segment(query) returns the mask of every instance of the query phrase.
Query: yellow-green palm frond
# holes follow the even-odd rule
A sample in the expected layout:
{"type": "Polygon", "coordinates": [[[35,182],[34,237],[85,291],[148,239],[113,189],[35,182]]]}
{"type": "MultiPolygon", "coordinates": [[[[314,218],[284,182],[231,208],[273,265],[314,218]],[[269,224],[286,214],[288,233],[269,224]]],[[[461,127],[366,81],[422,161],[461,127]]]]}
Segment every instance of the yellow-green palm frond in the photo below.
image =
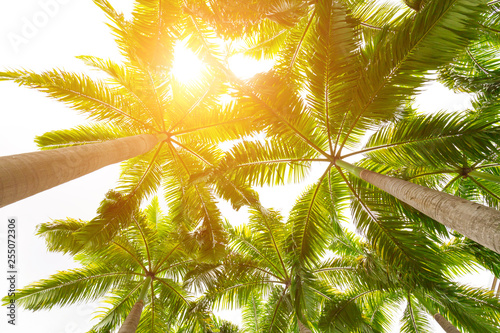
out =
{"type": "MultiPolygon", "coordinates": [[[[402,104],[407,101],[426,80],[424,74],[431,70],[435,70],[448,63],[468,45],[470,40],[475,37],[477,30],[473,28],[486,8],[480,1],[458,0],[451,0],[444,2],[430,2],[412,18],[407,20],[397,32],[382,31],[380,36],[372,43],[365,45],[364,50],[364,67],[357,82],[358,90],[355,95],[348,124],[343,132],[349,135],[354,131],[359,131],[378,121],[387,121],[400,111],[402,104]]],[[[346,137],[343,142],[348,143],[346,137]]]]}
{"type": "Polygon", "coordinates": [[[340,232],[341,228],[341,223],[346,220],[344,213],[346,206],[346,201],[349,195],[348,188],[345,184],[340,174],[336,171],[332,170],[328,167],[318,181],[307,189],[299,198],[291,211],[287,223],[291,231],[287,244],[288,260],[291,262],[298,262],[302,265],[307,266],[319,261],[325,254],[325,251],[332,237],[340,232]]]}
{"type": "Polygon", "coordinates": [[[44,150],[68,147],[77,145],[98,143],[138,134],[141,132],[127,130],[112,124],[93,123],[95,124],[81,125],[71,129],[51,131],[36,137],[35,141],[40,149],[44,150]]]}
{"type": "Polygon", "coordinates": [[[140,104],[134,99],[129,99],[125,96],[116,94],[111,87],[102,81],[93,79],[89,76],[84,74],[79,74],[57,70],[50,71],[39,74],[30,71],[18,70],[5,72],[0,72],[0,80],[11,80],[21,85],[24,85],[46,93],[51,97],[64,103],[86,115],[93,120],[110,122],[116,124],[120,124],[121,127],[130,129],[139,128],[145,130],[150,130],[154,129],[152,121],[148,119],[144,119],[145,112],[140,104]]]}
{"type": "MultiPolygon", "coordinates": [[[[15,297],[16,303],[24,308],[32,310],[46,309],[50,309],[55,306],[62,306],[83,301],[93,301],[105,295],[109,290],[119,287],[135,274],[131,271],[116,270],[110,266],[95,264],[83,268],[60,272],[47,279],[41,280],[17,291],[15,297]]],[[[4,302],[8,302],[10,298],[3,298],[4,302]]]]}

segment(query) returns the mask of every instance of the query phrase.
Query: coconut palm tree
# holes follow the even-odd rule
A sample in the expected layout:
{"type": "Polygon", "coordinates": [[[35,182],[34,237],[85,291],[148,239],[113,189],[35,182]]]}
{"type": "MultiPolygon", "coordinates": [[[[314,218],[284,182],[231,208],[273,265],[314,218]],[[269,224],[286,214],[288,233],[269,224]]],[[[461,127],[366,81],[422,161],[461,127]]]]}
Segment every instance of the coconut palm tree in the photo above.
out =
{"type": "MultiPolygon", "coordinates": [[[[400,323],[402,332],[427,332],[432,331],[429,320],[431,315],[447,332],[458,332],[457,326],[461,332],[494,332],[498,330],[499,303],[488,290],[471,288],[451,282],[451,276],[446,270],[450,263],[467,271],[468,261],[464,261],[465,257],[455,260],[448,258],[446,251],[435,252],[440,257],[446,257],[442,262],[442,273],[439,280],[425,272],[413,271],[392,265],[381,259],[369,243],[354,235],[347,232],[335,239],[331,247],[332,251],[342,259],[342,276],[339,270],[324,270],[319,273],[332,284],[345,286],[345,273],[358,277],[350,280],[347,294],[353,295],[352,300],[372,321],[371,326],[385,332],[394,320],[395,309],[402,305],[404,309],[400,323]],[[362,294],[367,288],[375,292],[362,294]]],[[[345,300],[333,300],[327,305],[320,322],[325,332],[332,332],[343,321],[338,319],[349,305],[345,300]]],[[[498,259],[494,264],[498,267],[498,259]]]]}
{"type": "MultiPolygon", "coordinates": [[[[373,213],[379,215],[383,226],[392,229],[391,233],[385,234],[367,226],[366,232],[369,242],[344,230],[342,222],[346,222],[345,210],[349,201],[349,190],[339,172],[329,175],[329,184],[318,200],[326,204],[312,207],[321,217],[322,224],[313,224],[304,219],[303,211],[308,210],[307,199],[316,191],[313,185],[297,200],[285,224],[278,213],[261,208],[253,210],[248,224],[235,228],[228,226],[231,254],[222,264],[203,264],[190,273],[187,283],[207,292],[205,297],[216,306],[224,308],[243,308],[243,332],[388,332],[398,304],[406,302],[402,323],[404,332],[431,332],[428,313],[439,321],[450,320],[458,327],[469,332],[496,332],[495,319],[500,313],[499,303],[485,290],[474,290],[449,281],[458,272],[472,272],[476,264],[487,261],[498,271],[499,255],[467,240],[468,246],[477,247],[475,258],[462,241],[455,240],[440,250],[436,238],[417,223],[392,210],[389,204],[375,200],[369,203],[373,213]],[[395,241],[399,243],[398,251],[393,251],[395,241]]],[[[353,218],[358,220],[371,218],[362,209],[353,211],[353,218]]]]}
{"type": "MultiPolygon", "coordinates": [[[[258,300],[265,294],[268,298],[265,304],[251,306],[255,312],[257,308],[265,307],[258,316],[254,313],[254,332],[285,332],[302,324],[301,332],[307,332],[309,325],[314,325],[314,318],[308,318],[302,312],[307,310],[307,315],[316,314],[322,299],[312,291],[327,293],[320,284],[309,280],[303,281],[295,280],[301,273],[293,271],[286,249],[284,236],[285,230],[284,226],[275,212],[268,212],[267,216],[263,216],[258,212],[254,211],[248,226],[228,229],[230,236],[233,253],[220,265],[202,266],[188,279],[188,283],[195,286],[208,288],[207,299],[219,307],[241,308],[253,302],[262,302],[258,300]],[[300,303],[302,297],[307,299],[309,308],[300,303]],[[300,292],[307,293],[301,297],[300,292]]],[[[243,331],[249,332],[248,324],[243,331]]]]}
{"type": "Polygon", "coordinates": [[[499,34],[500,28],[498,15],[494,14],[500,9],[499,3],[491,2],[489,4],[491,10],[485,13],[480,25],[481,33],[478,37],[454,62],[443,68],[439,72],[441,81],[447,85],[451,89],[485,95],[489,98],[495,99],[499,88],[499,64],[495,51],[500,43],[499,34]]]}
{"type": "Polygon", "coordinates": [[[83,302],[102,301],[104,306],[97,315],[98,321],[89,332],[109,332],[119,327],[119,332],[169,332],[182,323],[190,323],[193,327],[210,326],[210,314],[202,311],[195,306],[195,298],[183,285],[183,278],[197,258],[196,247],[180,233],[174,217],[163,214],[159,206],[159,202],[156,197],[147,208],[132,215],[130,225],[106,247],[82,250],[74,236],[76,231],[85,225],[84,221],[71,219],[63,221],[58,220],[42,224],[38,227],[38,234],[45,238],[49,250],[72,254],[81,267],[56,273],[50,277],[33,283],[16,292],[16,304],[34,311],[83,302]]]}
{"type": "MultiPolygon", "coordinates": [[[[244,142],[234,147],[220,166],[221,174],[234,169],[234,178],[257,185],[282,183],[287,179],[302,179],[312,161],[326,164],[325,170],[317,184],[317,194],[331,169],[339,169],[349,184],[345,171],[379,188],[434,219],[495,251],[500,251],[499,225],[500,214],[497,210],[352,165],[345,160],[349,157],[375,151],[394,150],[407,151],[418,145],[423,150],[438,142],[443,144],[437,152],[452,151],[471,157],[480,155],[484,158],[493,155],[498,144],[496,120],[491,118],[478,120],[470,126],[455,126],[446,133],[439,128],[431,127],[421,133],[413,132],[405,138],[412,141],[392,142],[390,147],[384,145],[363,148],[360,143],[365,134],[392,120],[396,121],[404,115],[404,106],[428,79],[425,74],[449,63],[476,37],[478,25],[487,9],[481,2],[456,0],[443,2],[430,1],[418,12],[411,10],[394,12],[388,4],[378,12],[371,9],[372,4],[349,3],[350,8],[327,1],[310,2],[307,12],[289,31],[281,48],[275,70],[246,83],[228,75],[241,96],[235,105],[254,109],[254,117],[266,124],[266,141],[244,142]],[[387,17],[387,24],[376,26],[383,21],[382,16],[387,17]],[[453,142],[453,147],[444,146],[453,142]],[[473,146],[467,140],[474,140],[473,146]]],[[[269,34],[258,35],[263,38],[281,36],[278,30],[269,29],[269,34]]],[[[269,38],[256,44],[267,47],[275,42],[269,38]]],[[[314,206],[315,195],[310,203],[310,207],[314,206]]],[[[411,160],[415,164],[424,162],[411,160]]],[[[257,52],[256,46],[250,51],[257,52]]]]}
{"type": "MultiPolygon", "coordinates": [[[[313,274],[315,270],[337,269],[336,263],[331,264],[323,260],[332,233],[339,228],[340,221],[346,218],[342,215],[343,202],[348,198],[346,189],[341,178],[338,174],[331,179],[333,191],[326,201],[331,197],[338,198],[338,206],[330,205],[331,210],[321,211],[325,223],[321,225],[309,225],[302,220],[302,211],[306,209],[303,198],[297,202],[285,224],[279,213],[259,207],[251,209],[251,214],[248,224],[237,227],[226,226],[228,232],[230,255],[220,264],[203,264],[190,273],[187,283],[201,291],[206,290],[205,297],[214,307],[229,308],[243,308],[244,322],[243,332],[294,332],[298,330],[302,333],[316,331],[318,318],[323,304],[340,291],[328,287],[326,283],[313,274]]],[[[366,322],[362,321],[349,326],[355,328],[364,327],[368,330],[369,326],[366,322]]],[[[311,190],[303,194],[306,198],[311,195],[311,190]]]]}
{"type": "Polygon", "coordinates": [[[51,151],[20,154],[0,158],[0,184],[2,184],[0,196],[0,207],[4,206],[43,191],[99,169],[105,166],[119,162],[148,152],[167,137],[163,135],[143,134],[90,145],[71,147],[51,151]]]}
{"type": "Polygon", "coordinates": [[[36,73],[25,70],[13,70],[0,73],[0,80],[9,80],[38,90],[86,115],[95,122],[71,129],[54,131],[37,137],[36,141],[41,148],[48,151],[4,158],[0,165],[9,168],[0,170],[2,189],[9,192],[0,195],[2,202],[7,203],[111,163],[125,159],[117,190],[109,194],[93,220],[78,232],[81,242],[95,245],[106,243],[122,228],[130,224],[129,214],[138,207],[140,202],[163,187],[167,201],[180,207],[179,213],[186,225],[200,237],[206,237],[204,241],[216,253],[223,241],[220,229],[221,218],[216,205],[215,193],[225,199],[231,199],[236,208],[257,200],[247,186],[236,184],[227,179],[221,178],[214,189],[207,186],[201,177],[189,183],[194,174],[201,174],[205,168],[218,164],[224,153],[217,145],[224,141],[238,139],[257,130],[258,126],[249,120],[251,115],[248,110],[219,106],[218,97],[227,91],[227,87],[210,68],[205,70],[198,81],[184,85],[171,74],[175,43],[183,41],[202,58],[222,59],[221,47],[212,43],[208,49],[198,47],[202,42],[207,46],[207,36],[215,36],[212,30],[190,14],[188,9],[175,1],[137,2],[129,20],[116,12],[106,0],[94,1],[109,16],[111,28],[124,59],[121,63],[90,56],[78,57],[100,73],[100,77],[58,70],[36,73]]]}

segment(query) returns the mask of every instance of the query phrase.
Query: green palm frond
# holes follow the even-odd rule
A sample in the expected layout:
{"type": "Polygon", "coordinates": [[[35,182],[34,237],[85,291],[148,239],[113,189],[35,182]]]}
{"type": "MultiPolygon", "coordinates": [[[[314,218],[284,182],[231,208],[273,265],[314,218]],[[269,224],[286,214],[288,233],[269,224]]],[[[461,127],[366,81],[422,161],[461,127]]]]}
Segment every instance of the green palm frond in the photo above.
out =
{"type": "MultiPolygon", "coordinates": [[[[349,122],[343,131],[347,135],[355,134],[364,129],[375,121],[383,121],[390,120],[398,111],[409,96],[413,96],[416,91],[425,81],[424,74],[431,70],[435,70],[449,62],[468,45],[470,39],[474,38],[476,33],[475,26],[485,8],[481,1],[457,0],[452,0],[443,2],[430,2],[419,12],[413,18],[409,19],[394,33],[383,31],[377,41],[365,47],[365,69],[361,73],[358,83],[358,89],[349,122]]],[[[349,142],[344,138],[342,147],[349,142]]]]}
{"type": "Polygon", "coordinates": [[[291,181],[297,182],[304,178],[311,163],[316,154],[306,146],[302,144],[295,145],[281,144],[276,145],[269,141],[262,142],[256,141],[245,141],[236,145],[229,151],[220,168],[223,170],[229,170],[236,181],[246,183],[263,186],[266,185],[281,185],[291,181]]]}
{"type": "Polygon", "coordinates": [[[60,70],[54,70],[38,74],[30,71],[16,70],[17,71],[3,72],[0,73],[0,80],[10,80],[22,85],[30,87],[46,93],[51,97],[64,103],[97,121],[106,121],[117,124],[119,123],[121,127],[132,129],[139,128],[150,130],[153,128],[151,122],[143,117],[144,111],[141,105],[138,105],[136,101],[127,99],[126,96],[115,94],[112,88],[108,87],[105,83],[93,79],[87,75],[67,72],[60,70]]]}
{"type": "Polygon", "coordinates": [[[253,267],[261,271],[258,274],[269,272],[267,278],[275,278],[284,280],[288,277],[288,273],[284,258],[285,253],[284,244],[284,226],[281,222],[278,214],[270,212],[267,216],[262,214],[258,211],[254,210],[251,216],[251,224],[234,229],[228,227],[228,233],[230,237],[230,245],[232,250],[244,256],[243,258],[234,257],[235,261],[234,273],[243,274],[247,275],[246,270],[250,269],[253,267]]]}
{"type": "Polygon", "coordinates": [[[254,294],[249,297],[249,299],[242,312],[243,329],[242,333],[251,333],[260,331],[259,321],[263,314],[263,301],[259,295],[254,294]]]}
{"type": "Polygon", "coordinates": [[[428,318],[425,314],[425,311],[415,298],[412,297],[411,294],[408,294],[406,299],[407,303],[403,313],[402,319],[402,323],[401,332],[408,333],[414,333],[430,331],[430,323],[428,318]]]}
{"type": "Polygon", "coordinates": [[[145,64],[153,68],[161,66],[167,68],[172,65],[173,57],[173,47],[178,33],[177,28],[180,18],[179,12],[180,12],[179,4],[175,1],[136,1],[131,20],[126,20],[122,14],[117,13],[107,0],[93,0],[107,15],[112,24],[108,24],[123,55],[136,63],[145,64]]]}
{"type": "Polygon", "coordinates": [[[99,123],[78,126],[72,129],[51,131],[36,137],[35,141],[39,148],[43,150],[67,147],[84,144],[90,144],[116,139],[123,137],[130,136],[140,133],[133,131],[128,131],[114,125],[107,125],[99,123]]]}
{"type": "Polygon", "coordinates": [[[276,287],[270,295],[264,306],[263,316],[261,318],[260,326],[262,331],[267,332],[286,333],[291,319],[292,311],[289,294],[287,293],[287,289],[282,287],[276,287]]]}
{"type": "Polygon", "coordinates": [[[159,67],[168,68],[172,65],[173,59],[173,48],[178,32],[177,27],[180,20],[180,13],[179,2],[170,0],[162,1],[155,1],[139,0],[135,2],[132,14],[131,24],[127,31],[127,37],[131,38],[127,42],[127,46],[131,47],[131,53],[136,57],[139,63],[146,63],[152,68],[159,67]]]}
{"type": "Polygon", "coordinates": [[[363,233],[380,256],[385,260],[398,267],[408,267],[402,271],[415,269],[416,273],[429,275],[429,277],[438,272],[440,263],[439,257],[435,253],[436,247],[431,241],[426,233],[420,229],[417,222],[406,220],[403,215],[397,213],[405,209],[393,207],[400,205],[395,199],[373,187],[367,185],[353,176],[349,181],[351,185],[354,196],[351,203],[353,218],[357,229],[363,233]],[[420,259],[424,252],[428,259],[424,262],[420,259]]]}
{"type": "Polygon", "coordinates": [[[366,30],[372,30],[379,31],[388,26],[390,30],[398,30],[400,25],[404,24],[410,17],[414,15],[414,12],[401,3],[366,3],[365,1],[349,0],[350,1],[345,1],[346,5],[351,11],[351,15],[359,21],[361,26],[366,30]]]}
{"type": "Polygon", "coordinates": [[[97,213],[98,215],[87,223],[81,229],[76,232],[75,236],[78,241],[84,244],[85,247],[99,247],[109,242],[121,229],[129,225],[131,218],[136,211],[137,203],[135,197],[123,196],[120,192],[110,191],[106,194],[106,198],[101,203],[97,213]]]}
{"type": "Polygon", "coordinates": [[[264,59],[273,59],[280,50],[282,45],[287,39],[292,32],[292,30],[288,28],[271,21],[264,21],[259,24],[262,29],[257,30],[257,32],[245,38],[245,47],[240,52],[246,55],[259,60],[264,59]]]}
{"type": "Polygon", "coordinates": [[[365,299],[366,308],[366,314],[370,319],[370,324],[374,332],[389,332],[394,326],[396,319],[394,313],[400,310],[400,303],[404,296],[393,290],[389,290],[383,293],[373,293],[374,297],[365,299]]]}
{"type": "Polygon", "coordinates": [[[494,332],[498,331],[499,313],[499,300],[488,291],[484,289],[478,289],[456,285],[448,286],[442,285],[436,287],[432,296],[427,293],[417,298],[421,304],[425,305],[428,311],[437,311],[452,323],[456,327],[460,330],[466,330],[470,332],[494,332]],[[425,296],[430,296],[426,300],[425,296]]]}
{"type": "Polygon", "coordinates": [[[163,86],[158,82],[165,81],[165,76],[160,79],[154,75],[147,69],[133,65],[129,63],[125,65],[113,62],[113,61],[90,56],[80,56],[76,58],[81,60],[87,65],[104,73],[109,77],[108,81],[113,87],[115,92],[127,97],[128,100],[132,100],[142,107],[146,114],[154,121],[155,125],[162,127],[163,118],[170,115],[167,113],[163,112],[157,94],[157,88],[163,86]]]}
{"type": "MultiPolygon", "coordinates": [[[[55,306],[62,306],[76,302],[87,301],[92,301],[104,296],[110,289],[119,287],[132,276],[136,276],[134,272],[128,271],[117,271],[110,267],[94,264],[83,268],[70,270],[65,272],[60,272],[47,279],[41,280],[30,285],[17,292],[15,296],[16,303],[24,308],[32,310],[46,309],[50,309],[55,306]]],[[[4,298],[3,301],[8,303],[8,299],[4,298]]]]}
{"type": "Polygon", "coordinates": [[[454,168],[450,161],[461,161],[465,157],[474,161],[487,159],[497,151],[497,140],[499,136],[499,129],[495,122],[491,123],[490,117],[480,117],[473,114],[453,113],[439,113],[430,115],[417,115],[401,120],[397,124],[391,124],[384,127],[371,136],[363,150],[371,158],[379,163],[396,167],[411,166],[431,166],[445,168],[454,168]]]}
{"type": "Polygon", "coordinates": [[[306,190],[292,209],[287,223],[291,226],[291,233],[288,243],[290,257],[289,261],[296,260],[306,263],[317,262],[324,255],[327,244],[331,237],[340,230],[340,224],[345,219],[342,211],[345,206],[345,201],[348,196],[348,190],[344,183],[342,178],[338,172],[331,172],[328,168],[318,182],[306,190]]]}
{"type": "Polygon", "coordinates": [[[104,301],[108,305],[101,308],[96,317],[100,321],[92,327],[91,332],[108,332],[119,326],[124,320],[128,314],[128,313],[134,304],[143,281],[137,281],[128,291],[121,290],[117,291],[112,295],[108,296],[104,301]]]}
{"type": "Polygon", "coordinates": [[[351,93],[356,87],[357,74],[360,70],[359,51],[359,39],[356,28],[356,22],[349,17],[346,10],[341,5],[327,1],[319,1],[315,8],[316,20],[313,24],[313,30],[304,42],[310,50],[306,52],[312,54],[311,65],[305,69],[308,75],[307,96],[307,101],[311,111],[311,116],[315,117],[322,131],[328,134],[330,151],[333,153],[336,145],[334,133],[338,133],[345,115],[345,111],[351,102],[351,93]],[[323,38],[316,37],[321,35],[323,38]]]}
{"type": "Polygon", "coordinates": [[[444,254],[451,256],[451,258],[446,260],[449,266],[455,265],[463,270],[465,265],[473,266],[469,269],[464,272],[474,272],[475,265],[479,265],[491,271],[496,277],[500,276],[500,255],[488,249],[467,238],[461,237],[456,237],[448,243],[443,245],[444,254]]]}
{"type": "Polygon", "coordinates": [[[74,233],[84,226],[86,222],[81,220],[71,219],[67,219],[63,220],[56,220],[38,225],[37,228],[36,235],[44,237],[47,249],[50,251],[75,254],[79,252],[82,248],[81,243],[76,238],[74,233]]]}
{"type": "Polygon", "coordinates": [[[363,297],[377,291],[373,290],[367,290],[365,291],[351,291],[344,294],[339,293],[333,297],[327,302],[323,311],[319,322],[319,326],[322,331],[327,332],[372,332],[367,318],[363,316],[362,310],[359,302],[363,300],[363,297]]]}

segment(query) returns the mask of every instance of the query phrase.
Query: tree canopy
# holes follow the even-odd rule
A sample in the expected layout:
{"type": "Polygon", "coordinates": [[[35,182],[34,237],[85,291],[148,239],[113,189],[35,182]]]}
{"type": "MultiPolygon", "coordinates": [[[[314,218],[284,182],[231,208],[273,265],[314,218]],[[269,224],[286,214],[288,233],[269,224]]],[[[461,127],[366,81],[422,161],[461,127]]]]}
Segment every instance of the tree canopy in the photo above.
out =
{"type": "Polygon", "coordinates": [[[0,72],[0,80],[9,80],[40,91],[89,117],[91,124],[49,132],[35,139],[42,150],[98,143],[141,134],[153,134],[162,139],[151,151],[123,162],[118,187],[109,191],[90,222],[68,217],[39,225],[38,233],[45,238],[49,250],[73,255],[83,268],[59,273],[21,289],[15,299],[24,308],[36,310],[105,298],[107,306],[90,332],[109,332],[119,327],[136,302],[145,304],[136,332],[389,332],[393,322],[400,322],[401,332],[431,332],[431,317],[442,318],[463,332],[494,332],[500,330],[500,301],[489,291],[455,283],[455,277],[484,267],[500,279],[500,194],[498,72],[499,5],[478,0],[407,1],[397,4],[358,0],[272,1],[136,0],[130,19],[115,10],[107,0],[93,0],[106,15],[123,60],[78,57],[100,75],[53,70],[40,73],[22,69],[0,72]],[[368,180],[367,173],[384,177],[388,184],[418,184],[425,191],[450,193],[463,199],[437,208],[446,213],[473,202],[474,213],[491,212],[490,230],[479,225],[485,214],[472,221],[455,221],[462,236],[438,217],[420,209],[412,201],[431,203],[422,193],[408,201],[368,180]],[[412,100],[427,82],[440,81],[450,88],[470,93],[474,97],[472,110],[428,114],[412,107],[412,100]],[[303,181],[314,164],[323,172],[296,200],[290,212],[278,212],[260,203],[259,189],[303,181]],[[200,77],[186,84],[172,75],[174,47],[182,42],[206,65],[200,77]],[[274,59],[273,69],[242,80],[228,67],[228,59],[237,52],[256,59],[274,59]],[[227,200],[234,209],[249,209],[249,219],[239,227],[232,226],[219,210],[218,201],[227,200]],[[242,309],[244,321],[240,327],[215,317],[213,310],[242,309]],[[159,199],[168,207],[168,214],[161,215],[159,199]]]}

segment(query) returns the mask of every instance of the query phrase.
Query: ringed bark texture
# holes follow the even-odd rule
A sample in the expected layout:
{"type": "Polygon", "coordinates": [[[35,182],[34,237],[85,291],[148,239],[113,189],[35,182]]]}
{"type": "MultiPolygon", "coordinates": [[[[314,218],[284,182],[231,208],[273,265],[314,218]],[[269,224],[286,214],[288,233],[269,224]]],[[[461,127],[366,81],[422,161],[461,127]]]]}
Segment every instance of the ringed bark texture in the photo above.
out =
{"type": "Polygon", "coordinates": [[[436,313],[433,317],[443,329],[446,333],[462,333],[454,326],[445,318],[438,313],[436,313]]]}
{"type": "Polygon", "coordinates": [[[158,143],[161,138],[150,134],[143,134],[134,136],[92,144],[8,156],[0,157],[0,207],[4,206],[77,178],[106,166],[143,154],[151,150],[158,143]]]}
{"type": "Polygon", "coordinates": [[[144,305],[144,303],[142,300],[138,300],[134,305],[125,320],[123,324],[119,330],[118,333],[135,333],[138,326],[144,305]]]}
{"type": "Polygon", "coordinates": [[[488,248],[500,254],[500,212],[492,208],[482,205],[445,193],[424,187],[407,181],[379,174],[368,170],[363,169],[359,172],[361,180],[362,179],[397,198],[437,221],[488,248]]]}

